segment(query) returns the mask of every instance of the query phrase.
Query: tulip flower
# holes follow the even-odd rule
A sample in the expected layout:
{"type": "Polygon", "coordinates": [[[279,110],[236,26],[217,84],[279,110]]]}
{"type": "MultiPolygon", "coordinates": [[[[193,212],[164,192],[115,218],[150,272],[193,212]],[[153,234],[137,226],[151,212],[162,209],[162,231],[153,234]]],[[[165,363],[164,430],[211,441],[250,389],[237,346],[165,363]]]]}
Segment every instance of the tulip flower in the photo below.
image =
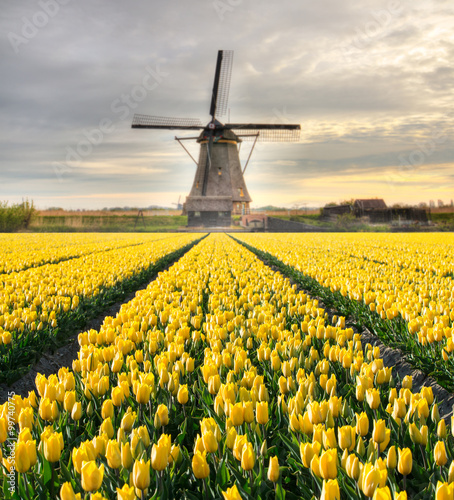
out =
{"type": "Polygon", "coordinates": [[[372,497],[375,491],[380,484],[381,477],[379,467],[373,466],[370,462],[366,462],[360,475],[360,480],[361,482],[360,487],[364,494],[368,497],[372,497]]]}
{"type": "Polygon", "coordinates": [[[443,482],[438,481],[437,484],[436,489],[435,500],[451,500],[453,497],[453,484],[449,484],[445,482],[441,483],[443,482]]]}
{"type": "Polygon", "coordinates": [[[386,437],[386,424],[384,420],[380,419],[377,421],[374,420],[373,434],[372,435],[374,441],[379,444],[384,442],[386,437]]]}
{"type": "Polygon", "coordinates": [[[270,457],[268,472],[267,476],[270,481],[274,483],[276,483],[279,477],[280,472],[279,469],[278,456],[273,456],[275,457],[270,457]]]}
{"type": "Polygon", "coordinates": [[[254,466],[255,462],[255,452],[254,452],[252,443],[247,442],[244,446],[242,450],[241,457],[241,467],[246,471],[252,470],[254,466]]]}
{"type": "Polygon", "coordinates": [[[81,500],[81,494],[79,493],[75,494],[75,493],[72,486],[70,482],[64,482],[60,490],[60,500],[81,500]]]}
{"type": "Polygon", "coordinates": [[[95,461],[83,462],[81,473],[81,480],[82,487],[85,491],[90,492],[98,490],[101,486],[103,480],[104,472],[104,467],[103,463],[98,469],[98,467],[95,461]]]}
{"type": "Polygon", "coordinates": [[[435,446],[434,449],[434,457],[435,463],[439,466],[443,466],[446,464],[448,459],[444,442],[442,441],[438,441],[435,446]]]}
{"type": "MultiPolygon", "coordinates": [[[[140,490],[144,490],[148,488],[150,484],[150,461],[141,460],[137,461],[137,459],[134,463],[132,475],[133,483],[136,488],[140,490]]],[[[163,470],[162,468],[158,470],[163,470]]]]}
{"type": "Polygon", "coordinates": [[[151,394],[151,388],[148,384],[144,383],[143,383],[139,385],[137,390],[136,399],[139,404],[146,404],[149,402],[151,394]]]}
{"type": "Polygon", "coordinates": [[[155,414],[154,424],[157,429],[158,429],[162,426],[166,426],[168,424],[169,420],[168,409],[166,405],[162,404],[160,404],[157,409],[156,413],[155,414]]]}
{"type": "Polygon", "coordinates": [[[340,491],[337,479],[331,479],[333,480],[323,481],[322,491],[321,493],[320,500],[340,500],[340,491]]]}
{"type": "Polygon", "coordinates": [[[162,443],[161,444],[153,444],[151,458],[151,465],[153,469],[157,471],[161,471],[165,469],[168,463],[168,459],[170,450],[168,448],[166,444],[162,443]]]}
{"type": "Polygon", "coordinates": [[[194,474],[197,479],[204,479],[209,475],[210,471],[209,466],[206,460],[206,452],[201,453],[200,451],[196,451],[192,459],[192,469],[194,474]]]}
{"type": "Polygon", "coordinates": [[[28,471],[30,467],[30,459],[29,457],[26,443],[22,441],[18,441],[16,445],[15,456],[15,464],[16,470],[20,473],[24,473],[28,471]]]}
{"type": "Polygon", "coordinates": [[[268,409],[268,403],[267,401],[263,401],[261,402],[257,402],[256,407],[256,419],[258,424],[264,425],[268,422],[269,418],[268,409]]]}
{"type": "Polygon", "coordinates": [[[244,421],[243,404],[240,402],[233,405],[230,405],[230,417],[234,426],[238,426],[242,425],[244,421]]]}
{"type": "Polygon", "coordinates": [[[177,395],[177,399],[180,404],[185,405],[188,401],[189,396],[188,395],[188,389],[186,384],[183,384],[179,386],[179,387],[177,395]]]}
{"type": "Polygon", "coordinates": [[[344,426],[338,428],[338,437],[339,447],[343,450],[348,449],[346,450],[351,451],[354,449],[356,442],[356,429],[351,426],[344,426]]]}
{"type": "Polygon", "coordinates": [[[214,453],[217,451],[218,447],[218,443],[213,431],[210,430],[205,432],[202,435],[202,439],[204,448],[207,452],[208,453],[214,453]]]}
{"type": "Polygon", "coordinates": [[[61,433],[50,433],[48,437],[44,437],[44,447],[43,445],[45,459],[52,463],[59,462],[61,454],[63,448],[63,439],[61,433]]]}
{"type": "Polygon", "coordinates": [[[412,454],[410,449],[406,448],[402,449],[398,448],[398,459],[397,468],[400,474],[406,476],[411,473],[412,467],[412,454]]]}
{"type": "Polygon", "coordinates": [[[393,500],[390,490],[388,486],[384,486],[386,487],[378,487],[375,491],[372,500],[393,500]]]}
{"type": "Polygon", "coordinates": [[[224,499],[225,500],[242,500],[242,498],[238,490],[236,485],[232,486],[234,487],[229,488],[224,492],[225,491],[222,492],[224,499]]]}
{"type": "Polygon", "coordinates": [[[129,486],[125,483],[121,489],[117,487],[116,489],[117,493],[117,500],[136,500],[137,496],[136,498],[135,490],[133,486],[129,486]]]}
{"type": "Polygon", "coordinates": [[[369,431],[369,420],[367,415],[364,411],[360,414],[356,414],[356,433],[361,436],[363,437],[367,435],[369,431]]]}
{"type": "Polygon", "coordinates": [[[81,402],[78,402],[76,401],[73,406],[72,409],[71,414],[71,418],[75,421],[79,421],[82,416],[82,407],[81,402]]]}
{"type": "Polygon", "coordinates": [[[320,455],[319,464],[319,468],[320,472],[319,474],[324,480],[331,479],[335,479],[338,473],[337,468],[337,449],[333,448],[324,452],[320,455]]]}
{"type": "Polygon", "coordinates": [[[121,466],[121,455],[120,444],[115,440],[109,440],[107,444],[106,451],[106,456],[107,462],[110,468],[117,469],[121,466]]]}
{"type": "Polygon", "coordinates": [[[127,443],[121,443],[121,464],[123,468],[129,469],[131,466],[134,460],[131,452],[131,447],[129,442],[125,442],[127,443]]]}
{"type": "Polygon", "coordinates": [[[375,410],[379,407],[380,403],[380,394],[378,390],[373,388],[372,389],[368,389],[366,392],[366,399],[368,404],[372,410],[375,410]]]}

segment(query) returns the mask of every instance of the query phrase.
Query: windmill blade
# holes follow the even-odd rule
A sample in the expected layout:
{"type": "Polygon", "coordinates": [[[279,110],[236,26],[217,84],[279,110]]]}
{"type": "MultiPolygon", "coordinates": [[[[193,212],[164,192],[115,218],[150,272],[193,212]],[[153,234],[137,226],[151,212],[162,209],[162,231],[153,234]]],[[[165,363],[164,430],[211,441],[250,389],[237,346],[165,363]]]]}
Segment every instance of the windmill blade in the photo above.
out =
{"type": "Polygon", "coordinates": [[[258,133],[258,142],[298,142],[300,138],[301,125],[297,124],[255,124],[251,123],[247,124],[238,124],[232,123],[227,125],[224,127],[231,130],[244,141],[254,141],[258,133]]]}
{"type": "Polygon", "coordinates": [[[213,87],[211,104],[210,109],[210,114],[214,120],[216,116],[222,116],[226,114],[227,109],[232,67],[233,59],[233,50],[219,50],[218,54],[215,75],[213,87]]]}
{"type": "Polygon", "coordinates": [[[137,114],[133,116],[132,128],[155,129],[171,129],[194,130],[203,129],[204,127],[199,119],[183,118],[174,118],[137,114]]]}

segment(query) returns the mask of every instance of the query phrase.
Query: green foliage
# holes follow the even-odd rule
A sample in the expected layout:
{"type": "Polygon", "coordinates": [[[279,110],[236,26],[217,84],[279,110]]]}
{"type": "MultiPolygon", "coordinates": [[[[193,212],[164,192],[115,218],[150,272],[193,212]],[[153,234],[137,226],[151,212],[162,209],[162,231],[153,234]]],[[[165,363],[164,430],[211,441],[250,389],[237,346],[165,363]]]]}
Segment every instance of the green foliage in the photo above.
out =
{"type": "Polygon", "coordinates": [[[28,228],[36,212],[33,202],[26,200],[21,203],[8,206],[8,201],[0,202],[0,232],[11,232],[28,228]]]}

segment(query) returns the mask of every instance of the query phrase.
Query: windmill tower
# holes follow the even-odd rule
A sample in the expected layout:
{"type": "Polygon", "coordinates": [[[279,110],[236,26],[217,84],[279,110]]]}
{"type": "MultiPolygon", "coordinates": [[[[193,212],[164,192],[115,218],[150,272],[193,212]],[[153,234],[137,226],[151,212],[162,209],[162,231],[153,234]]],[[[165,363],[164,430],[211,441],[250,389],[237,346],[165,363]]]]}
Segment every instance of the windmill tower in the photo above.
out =
{"type": "Polygon", "coordinates": [[[197,168],[192,188],[186,199],[185,208],[188,215],[188,227],[230,227],[232,214],[248,214],[251,200],[243,175],[257,141],[270,142],[290,142],[299,140],[300,124],[292,124],[221,123],[217,118],[226,114],[233,58],[233,51],[220,50],[218,52],[210,110],[211,120],[205,127],[199,119],[191,119],[169,118],[136,114],[133,119],[132,128],[202,131],[197,137],[175,137],[196,164],[197,168]],[[240,166],[239,149],[242,141],[254,141],[245,166],[240,166]],[[198,162],[193,158],[183,144],[182,140],[195,140],[201,145],[198,162]]]}

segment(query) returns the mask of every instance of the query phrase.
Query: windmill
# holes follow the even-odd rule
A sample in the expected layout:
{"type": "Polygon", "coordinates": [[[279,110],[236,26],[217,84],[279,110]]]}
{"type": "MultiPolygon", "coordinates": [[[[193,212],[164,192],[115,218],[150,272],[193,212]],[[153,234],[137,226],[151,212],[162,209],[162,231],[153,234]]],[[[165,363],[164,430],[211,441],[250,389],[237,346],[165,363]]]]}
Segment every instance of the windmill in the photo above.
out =
{"type": "Polygon", "coordinates": [[[170,118],[137,114],[133,116],[132,128],[202,131],[197,137],[175,137],[196,164],[197,168],[192,188],[184,206],[188,216],[188,226],[227,227],[231,226],[231,214],[248,214],[251,200],[243,175],[257,141],[266,142],[284,142],[299,141],[300,124],[221,123],[217,118],[226,114],[233,58],[233,51],[219,50],[217,60],[210,109],[211,120],[204,126],[200,120],[185,118],[170,118]],[[254,141],[244,168],[240,166],[239,149],[242,141],[254,141]],[[182,140],[196,140],[200,145],[199,160],[195,160],[183,144],[182,140]]]}

